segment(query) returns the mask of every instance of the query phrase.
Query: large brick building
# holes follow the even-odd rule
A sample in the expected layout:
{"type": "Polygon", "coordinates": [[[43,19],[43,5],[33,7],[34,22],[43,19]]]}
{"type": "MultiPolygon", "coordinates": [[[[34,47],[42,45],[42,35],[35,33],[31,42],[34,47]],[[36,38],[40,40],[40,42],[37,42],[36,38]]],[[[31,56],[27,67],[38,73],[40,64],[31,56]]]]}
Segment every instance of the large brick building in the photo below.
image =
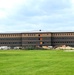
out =
{"type": "Polygon", "coordinates": [[[14,47],[18,47],[33,46],[57,46],[64,45],[73,46],[74,48],[74,32],[27,32],[23,33],[0,33],[0,46],[5,46],[14,47]]]}

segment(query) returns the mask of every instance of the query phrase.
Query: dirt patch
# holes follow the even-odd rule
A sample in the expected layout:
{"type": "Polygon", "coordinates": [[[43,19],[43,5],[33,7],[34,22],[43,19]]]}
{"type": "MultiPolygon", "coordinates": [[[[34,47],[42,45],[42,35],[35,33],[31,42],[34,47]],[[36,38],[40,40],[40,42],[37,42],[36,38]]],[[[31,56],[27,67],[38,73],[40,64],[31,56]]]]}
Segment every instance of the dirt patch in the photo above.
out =
{"type": "Polygon", "coordinates": [[[66,52],[74,52],[74,50],[63,50],[66,52]]]}

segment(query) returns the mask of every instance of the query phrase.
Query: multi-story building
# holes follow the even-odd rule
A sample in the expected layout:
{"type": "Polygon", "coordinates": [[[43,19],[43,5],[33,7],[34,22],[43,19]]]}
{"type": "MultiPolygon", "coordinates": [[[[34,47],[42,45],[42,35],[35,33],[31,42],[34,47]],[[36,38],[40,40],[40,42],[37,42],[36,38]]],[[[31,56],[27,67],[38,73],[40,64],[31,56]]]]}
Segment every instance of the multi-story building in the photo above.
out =
{"type": "Polygon", "coordinates": [[[27,32],[23,33],[0,33],[0,46],[4,46],[15,47],[19,47],[34,46],[57,46],[64,45],[73,46],[74,48],[74,32],[27,32]]]}

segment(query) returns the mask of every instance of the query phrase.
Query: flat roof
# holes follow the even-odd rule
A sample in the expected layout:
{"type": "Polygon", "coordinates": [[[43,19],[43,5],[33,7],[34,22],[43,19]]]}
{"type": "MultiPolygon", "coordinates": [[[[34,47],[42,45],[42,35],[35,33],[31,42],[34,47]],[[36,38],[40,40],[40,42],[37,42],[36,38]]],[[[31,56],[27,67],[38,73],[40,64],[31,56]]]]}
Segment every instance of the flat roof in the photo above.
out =
{"type": "Polygon", "coordinates": [[[74,33],[74,32],[54,32],[42,31],[34,31],[36,32],[32,31],[34,32],[1,32],[0,34],[32,34],[36,33],[34,34],[41,33],[53,33],[51,34],[56,33],[74,33]]]}

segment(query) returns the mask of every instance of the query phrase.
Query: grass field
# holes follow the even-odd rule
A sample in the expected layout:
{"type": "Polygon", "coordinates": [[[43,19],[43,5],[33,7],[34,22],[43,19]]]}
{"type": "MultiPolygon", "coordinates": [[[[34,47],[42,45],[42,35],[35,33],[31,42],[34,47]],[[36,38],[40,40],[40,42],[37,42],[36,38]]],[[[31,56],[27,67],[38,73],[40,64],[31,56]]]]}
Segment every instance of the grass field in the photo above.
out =
{"type": "Polygon", "coordinates": [[[57,51],[53,50],[52,51],[46,50],[28,50],[30,51],[26,50],[5,50],[7,51],[0,50],[0,75],[74,75],[74,52],[66,52],[58,50],[57,51]]]}

